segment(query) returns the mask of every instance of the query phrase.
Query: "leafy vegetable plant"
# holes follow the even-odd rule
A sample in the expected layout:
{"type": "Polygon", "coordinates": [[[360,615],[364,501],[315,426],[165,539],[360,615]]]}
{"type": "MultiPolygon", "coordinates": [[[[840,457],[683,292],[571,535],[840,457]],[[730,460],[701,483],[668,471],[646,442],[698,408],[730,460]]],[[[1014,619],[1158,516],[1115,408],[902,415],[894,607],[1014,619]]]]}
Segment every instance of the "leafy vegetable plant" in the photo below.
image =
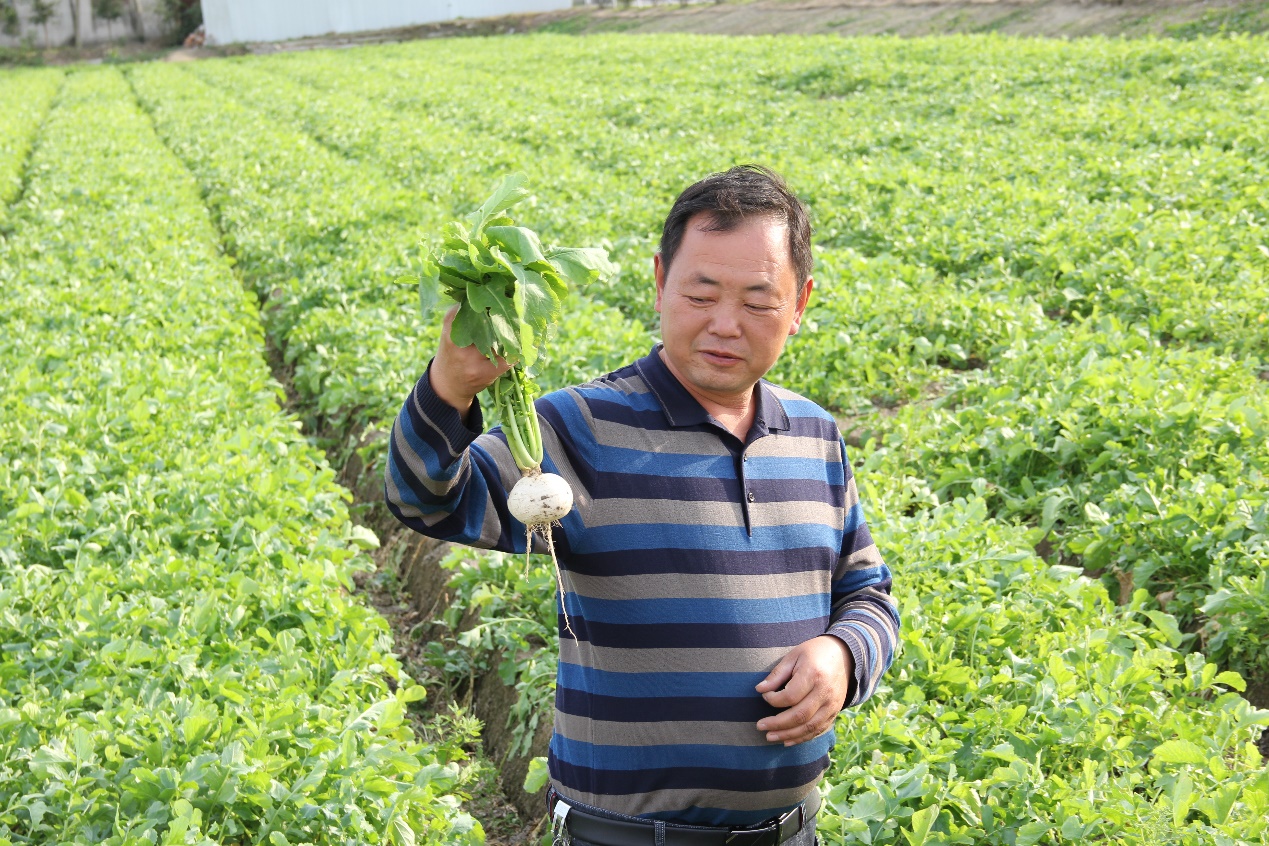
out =
{"type": "Polygon", "coordinates": [[[572,490],[559,475],[541,472],[543,449],[541,432],[533,402],[537,392],[528,372],[545,347],[550,332],[561,316],[561,306],[571,283],[580,287],[615,272],[604,250],[597,248],[544,247],[535,231],[516,225],[505,212],[528,195],[523,173],[505,177],[491,196],[463,222],[447,224],[441,244],[427,253],[418,283],[421,309],[426,316],[445,297],[459,304],[451,329],[452,342],[461,347],[473,345],[493,363],[508,362],[512,366],[487,389],[513,457],[523,476],[511,491],[508,502],[510,513],[526,525],[527,548],[535,531],[542,535],[554,559],[551,525],[566,515],[573,505],[572,490]]]}

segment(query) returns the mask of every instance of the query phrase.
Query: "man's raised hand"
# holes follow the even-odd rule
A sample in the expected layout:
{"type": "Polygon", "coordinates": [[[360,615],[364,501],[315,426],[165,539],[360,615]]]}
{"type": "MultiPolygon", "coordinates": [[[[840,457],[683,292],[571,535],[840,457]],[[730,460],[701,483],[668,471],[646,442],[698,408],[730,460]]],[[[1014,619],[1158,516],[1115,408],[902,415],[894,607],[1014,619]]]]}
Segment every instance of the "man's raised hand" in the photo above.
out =
{"type": "Polygon", "coordinates": [[[496,365],[479,352],[475,345],[459,347],[454,344],[451,338],[452,325],[459,306],[454,304],[445,314],[439,346],[429,372],[431,387],[439,398],[457,410],[465,421],[476,395],[490,385],[512,367],[502,360],[496,365]]]}

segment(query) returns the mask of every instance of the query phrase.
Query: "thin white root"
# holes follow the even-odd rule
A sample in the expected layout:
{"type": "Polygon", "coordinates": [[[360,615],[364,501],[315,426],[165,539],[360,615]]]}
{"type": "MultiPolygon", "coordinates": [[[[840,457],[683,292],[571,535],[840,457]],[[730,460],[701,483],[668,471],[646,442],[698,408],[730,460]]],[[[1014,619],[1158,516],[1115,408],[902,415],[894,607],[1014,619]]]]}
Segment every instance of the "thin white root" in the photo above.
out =
{"type": "Polygon", "coordinates": [[[547,543],[548,549],[554,568],[557,588],[560,599],[560,605],[564,618],[565,630],[577,641],[577,635],[571,628],[566,606],[565,593],[562,577],[555,551],[552,528],[556,523],[550,524],[526,525],[526,573],[532,546],[532,540],[534,532],[539,533],[547,543]]]}

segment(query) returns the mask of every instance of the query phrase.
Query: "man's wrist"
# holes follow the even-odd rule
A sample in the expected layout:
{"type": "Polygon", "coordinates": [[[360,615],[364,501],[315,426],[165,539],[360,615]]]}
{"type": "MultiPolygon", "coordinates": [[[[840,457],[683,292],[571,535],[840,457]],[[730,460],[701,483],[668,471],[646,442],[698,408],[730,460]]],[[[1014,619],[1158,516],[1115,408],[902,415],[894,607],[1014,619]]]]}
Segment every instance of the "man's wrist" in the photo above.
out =
{"type": "Polygon", "coordinates": [[[839,709],[844,709],[852,700],[857,686],[855,676],[855,658],[850,644],[844,639],[832,633],[825,633],[822,637],[832,641],[841,649],[843,673],[847,683],[845,695],[839,709]]]}
{"type": "Polygon", "coordinates": [[[437,398],[457,411],[461,419],[466,423],[475,398],[474,394],[468,395],[448,384],[445,378],[445,372],[443,368],[435,367],[435,359],[429,365],[428,374],[430,386],[437,398]]]}

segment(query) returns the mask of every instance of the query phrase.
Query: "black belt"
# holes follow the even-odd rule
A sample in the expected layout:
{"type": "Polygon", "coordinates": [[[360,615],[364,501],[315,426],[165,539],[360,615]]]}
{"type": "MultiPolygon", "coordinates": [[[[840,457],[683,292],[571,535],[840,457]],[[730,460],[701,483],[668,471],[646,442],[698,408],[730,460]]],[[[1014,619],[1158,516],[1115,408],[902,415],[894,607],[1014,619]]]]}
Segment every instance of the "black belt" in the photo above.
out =
{"type": "Polygon", "coordinates": [[[611,814],[563,799],[553,788],[548,793],[548,808],[553,819],[560,819],[573,837],[607,846],[727,846],[777,846],[801,831],[818,810],[819,798],[817,791],[805,802],[786,813],[754,826],[739,828],[688,826],[611,814]]]}

